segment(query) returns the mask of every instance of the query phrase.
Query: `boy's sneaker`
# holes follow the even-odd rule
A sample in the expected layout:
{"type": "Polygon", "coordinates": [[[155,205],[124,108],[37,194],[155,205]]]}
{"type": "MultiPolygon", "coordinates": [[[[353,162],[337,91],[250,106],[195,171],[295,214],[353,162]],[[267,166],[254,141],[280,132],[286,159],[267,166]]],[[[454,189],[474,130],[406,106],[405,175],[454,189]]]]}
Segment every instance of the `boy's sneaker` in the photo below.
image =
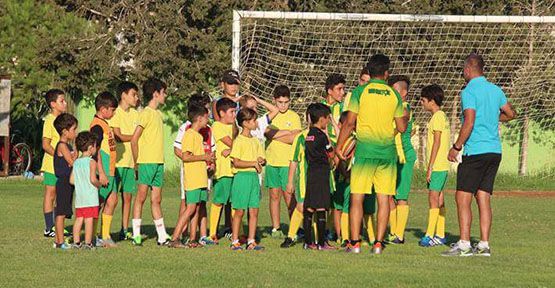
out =
{"type": "Polygon", "coordinates": [[[326,251],[329,250],[336,250],[337,248],[331,245],[327,242],[323,242],[325,243],[322,245],[318,245],[318,250],[326,251]]]}
{"type": "Polygon", "coordinates": [[[351,253],[357,254],[361,252],[360,245],[361,247],[361,245],[360,241],[359,241],[354,244],[353,245],[350,241],[347,245],[344,252],[351,253]]]}
{"type": "Polygon", "coordinates": [[[132,232],[121,229],[119,233],[119,240],[122,241],[126,240],[130,240],[134,237],[132,237],[132,232]]]}
{"type": "Polygon", "coordinates": [[[259,251],[266,249],[264,247],[259,245],[258,243],[254,242],[250,243],[247,247],[246,250],[259,251]]]}
{"type": "Polygon", "coordinates": [[[81,249],[84,245],[81,243],[74,243],[71,245],[71,249],[81,249]]]}
{"type": "Polygon", "coordinates": [[[340,247],[342,248],[346,248],[349,244],[349,240],[344,240],[341,245],[340,247]]]}
{"type": "Polygon", "coordinates": [[[95,244],[94,243],[95,247],[104,247],[104,242],[102,238],[98,237],[96,237],[95,244]]]}
{"type": "Polygon", "coordinates": [[[394,241],[394,240],[398,237],[394,234],[389,233],[386,238],[386,241],[390,243],[394,241]]]}
{"type": "Polygon", "coordinates": [[[403,244],[405,243],[404,239],[400,239],[399,237],[395,236],[395,238],[391,241],[389,241],[390,244],[394,244],[398,245],[399,244],[403,244]]]}
{"type": "Polygon", "coordinates": [[[303,247],[306,250],[318,250],[318,245],[314,244],[315,243],[307,244],[305,243],[303,247]]]}
{"type": "Polygon", "coordinates": [[[233,243],[230,245],[230,249],[234,251],[238,251],[243,250],[243,248],[240,243],[236,242],[237,243],[233,243]]]}
{"type": "Polygon", "coordinates": [[[211,239],[212,238],[206,236],[202,236],[199,241],[200,244],[204,246],[209,245],[216,245],[217,243],[211,239]]]}
{"type": "Polygon", "coordinates": [[[142,236],[138,235],[140,236],[136,236],[132,238],[132,244],[135,246],[142,246],[142,236]]]}
{"type": "Polygon", "coordinates": [[[80,247],[84,250],[93,250],[96,248],[91,244],[93,243],[86,243],[84,244],[80,247]]]}
{"type": "Polygon", "coordinates": [[[162,242],[158,242],[157,240],[157,245],[160,246],[168,246],[170,244],[171,240],[171,239],[169,236],[167,239],[162,242]]]}
{"type": "Polygon", "coordinates": [[[477,244],[475,244],[472,250],[473,255],[476,256],[483,256],[487,257],[491,256],[491,252],[489,247],[482,248],[477,244]]]}
{"type": "Polygon", "coordinates": [[[113,248],[117,247],[117,245],[111,238],[107,238],[109,239],[106,239],[102,241],[103,243],[102,247],[107,248],[113,248]]]}
{"type": "Polygon", "coordinates": [[[442,256],[459,256],[463,257],[472,256],[473,254],[472,248],[463,249],[460,247],[458,242],[451,244],[451,248],[447,251],[441,253],[442,256]]]}
{"type": "Polygon", "coordinates": [[[271,237],[274,238],[280,238],[284,237],[284,235],[281,229],[280,228],[278,229],[273,228],[271,233],[271,237]]]}
{"type": "Polygon", "coordinates": [[[64,250],[70,250],[72,248],[71,245],[68,244],[64,242],[60,244],[56,243],[55,243],[54,247],[57,249],[64,250]]]}
{"type": "Polygon", "coordinates": [[[55,237],[56,233],[55,235],[55,231],[54,231],[50,229],[51,230],[44,230],[43,232],[43,236],[48,238],[52,238],[55,237]]]}
{"type": "Polygon", "coordinates": [[[377,241],[376,241],[372,247],[371,253],[374,254],[382,254],[384,249],[385,249],[385,244],[383,242],[377,241]]]}
{"type": "Polygon", "coordinates": [[[447,239],[448,238],[444,237],[443,238],[436,235],[437,236],[434,236],[433,240],[436,246],[437,245],[446,245],[447,239]]]}
{"type": "Polygon", "coordinates": [[[419,246],[426,247],[432,247],[436,245],[435,241],[430,237],[426,235],[427,236],[422,237],[420,241],[419,242],[419,246]]]}
{"type": "Polygon", "coordinates": [[[191,240],[187,245],[188,248],[199,248],[204,247],[195,240],[191,240]]]}
{"type": "Polygon", "coordinates": [[[295,245],[296,243],[297,242],[293,239],[289,237],[286,237],[284,241],[280,246],[282,248],[289,248],[295,245]]]}
{"type": "Polygon", "coordinates": [[[174,241],[170,241],[168,245],[166,245],[170,248],[186,248],[189,246],[187,246],[183,244],[182,244],[180,240],[176,240],[174,241]]]}

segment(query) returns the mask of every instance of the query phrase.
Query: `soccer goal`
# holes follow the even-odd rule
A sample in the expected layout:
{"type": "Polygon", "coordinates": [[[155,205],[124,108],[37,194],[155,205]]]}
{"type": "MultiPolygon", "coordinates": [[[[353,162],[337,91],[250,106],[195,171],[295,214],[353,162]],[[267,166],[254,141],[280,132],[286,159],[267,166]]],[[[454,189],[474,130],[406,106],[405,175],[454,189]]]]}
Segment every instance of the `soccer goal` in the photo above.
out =
{"type": "Polygon", "coordinates": [[[321,100],[324,93],[324,82],[327,75],[333,72],[344,74],[347,78],[347,86],[349,90],[355,87],[360,71],[373,53],[385,53],[392,61],[391,74],[404,74],[410,77],[412,85],[408,99],[413,108],[416,124],[422,127],[429,117],[418,105],[418,97],[423,86],[434,83],[442,86],[446,92],[446,99],[443,108],[450,118],[454,129],[460,124],[459,93],[465,84],[461,73],[465,57],[472,52],[480,53],[486,61],[486,75],[489,80],[501,86],[519,111],[518,118],[512,126],[538,125],[548,130],[555,130],[555,29],[555,17],[517,16],[404,15],[376,14],[314,13],[248,11],[233,11],[233,35],[232,66],[242,74],[244,91],[270,100],[273,88],[278,84],[287,84],[293,93],[292,108],[301,113],[309,103],[321,100]]]}

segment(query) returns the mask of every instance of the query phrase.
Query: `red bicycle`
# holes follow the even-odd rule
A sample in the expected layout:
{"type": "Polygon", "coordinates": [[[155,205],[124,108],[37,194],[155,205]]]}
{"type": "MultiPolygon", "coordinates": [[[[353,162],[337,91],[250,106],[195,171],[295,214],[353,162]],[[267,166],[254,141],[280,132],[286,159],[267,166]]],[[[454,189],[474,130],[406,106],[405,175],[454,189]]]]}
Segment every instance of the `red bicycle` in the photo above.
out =
{"type": "MultiPolygon", "coordinates": [[[[9,157],[8,161],[9,165],[8,175],[22,175],[30,170],[32,162],[32,152],[31,148],[27,144],[23,142],[19,142],[15,143],[17,139],[16,137],[16,133],[12,133],[9,144],[7,145],[9,153],[9,157]]],[[[0,145],[0,155],[4,155],[6,145],[0,145]]],[[[4,166],[3,162],[0,167],[4,166]]],[[[0,158],[0,163],[2,160],[0,158]]]]}

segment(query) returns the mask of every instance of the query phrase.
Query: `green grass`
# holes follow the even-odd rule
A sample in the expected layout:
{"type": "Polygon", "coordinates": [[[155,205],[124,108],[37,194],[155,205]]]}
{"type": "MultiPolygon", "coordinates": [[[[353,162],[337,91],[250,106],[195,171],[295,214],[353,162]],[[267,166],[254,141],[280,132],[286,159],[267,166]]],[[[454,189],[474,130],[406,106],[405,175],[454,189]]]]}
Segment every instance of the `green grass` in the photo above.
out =
{"type": "MultiPolygon", "coordinates": [[[[153,239],[147,240],[143,247],[135,247],[126,242],[113,249],[101,249],[94,251],[59,251],[52,248],[52,240],[43,238],[42,186],[36,181],[0,180],[0,221],[2,229],[0,239],[0,270],[1,286],[124,286],[131,287],[148,286],[167,287],[171,285],[235,287],[305,287],[309,286],[342,287],[355,286],[368,287],[376,284],[393,287],[436,286],[495,287],[551,287],[555,281],[555,248],[552,244],[555,234],[553,223],[555,198],[497,197],[493,198],[494,220],[491,241],[493,257],[445,258],[438,255],[446,248],[421,248],[416,245],[427,220],[427,195],[420,192],[411,194],[411,209],[405,246],[389,246],[381,256],[371,256],[367,246],[359,256],[336,252],[303,251],[299,245],[287,250],[279,248],[280,240],[263,238],[262,243],[267,249],[263,252],[232,252],[227,247],[228,241],[222,240],[219,246],[192,250],[188,249],[175,250],[157,247],[153,239]]],[[[164,191],[163,208],[166,224],[170,232],[175,224],[179,202],[177,189],[169,188],[164,191]]],[[[452,240],[458,235],[453,195],[448,193],[446,200],[448,211],[447,229],[452,240]]],[[[267,193],[263,196],[260,227],[268,227],[267,193]]],[[[143,222],[151,236],[155,235],[150,214],[146,212],[143,222]]],[[[112,232],[116,233],[119,228],[120,214],[116,213],[112,232]]],[[[471,235],[479,236],[476,222],[471,235]]]]}

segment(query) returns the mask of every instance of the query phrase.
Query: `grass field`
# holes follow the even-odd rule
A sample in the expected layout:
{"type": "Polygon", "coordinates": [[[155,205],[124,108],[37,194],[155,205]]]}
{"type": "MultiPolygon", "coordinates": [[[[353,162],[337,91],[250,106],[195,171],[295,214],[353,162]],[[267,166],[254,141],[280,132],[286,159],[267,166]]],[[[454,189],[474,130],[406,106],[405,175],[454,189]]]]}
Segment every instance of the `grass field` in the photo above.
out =
{"type": "MultiPolygon", "coordinates": [[[[405,246],[388,246],[383,255],[373,257],[366,246],[360,255],[351,255],[339,252],[303,251],[300,244],[288,250],[278,248],[282,240],[263,238],[262,243],[267,249],[262,252],[232,252],[227,247],[228,241],[222,240],[220,246],[205,248],[175,250],[157,247],[154,239],[147,240],[143,247],[134,247],[128,242],[120,243],[118,248],[89,251],[60,251],[52,248],[52,240],[43,238],[42,187],[37,181],[0,180],[0,221],[1,225],[0,242],[0,286],[121,286],[134,287],[151,286],[164,287],[173,286],[212,287],[216,286],[237,287],[349,287],[353,286],[368,287],[375,285],[394,287],[437,286],[446,287],[551,287],[555,286],[555,247],[552,242],[555,237],[553,217],[555,213],[555,194],[546,193],[548,197],[516,197],[501,193],[496,194],[493,201],[494,221],[491,239],[492,257],[446,258],[438,255],[445,247],[423,248],[417,246],[417,239],[422,236],[427,219],[427,198],[424,192],[414,192],[411,197],[411,209],[405,246]]],[[[179,202],[177,188],[169,188],[164,191],[163,209],[169,233],[175,224],[179,202]]],[[[448,213],[447,228],[451,240],[456,239],[458,234],[453,195],[449,193],[446,198],[448,213]]],[[[260,230],[268,229],[269,221],[266,193],[262,202],[260,230]]],[[[145,213],[143,222],[149,235],[155,235],[150,213],[145,213]]],[[[114,217],[113,234],[119,230],[120,213],[114,217]]],[[[473,224],[472,236],[478,237],[477,221],[473,224]]]]}

